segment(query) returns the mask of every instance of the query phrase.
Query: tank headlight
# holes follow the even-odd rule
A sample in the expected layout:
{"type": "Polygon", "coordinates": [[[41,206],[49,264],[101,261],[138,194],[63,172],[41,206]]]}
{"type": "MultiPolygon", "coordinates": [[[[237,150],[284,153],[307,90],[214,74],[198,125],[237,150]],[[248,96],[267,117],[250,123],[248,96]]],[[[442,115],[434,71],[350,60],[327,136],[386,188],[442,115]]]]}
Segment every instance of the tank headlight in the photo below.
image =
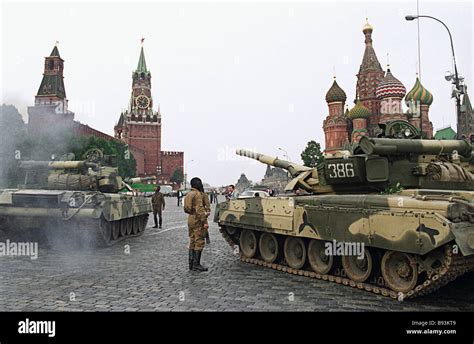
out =
{"type": "Polygon", "coordinates": [[[407,128],[407,129],[404,130],[404,134],[407,138],[408,137],[411,135],[411,130],[407,128]]]}

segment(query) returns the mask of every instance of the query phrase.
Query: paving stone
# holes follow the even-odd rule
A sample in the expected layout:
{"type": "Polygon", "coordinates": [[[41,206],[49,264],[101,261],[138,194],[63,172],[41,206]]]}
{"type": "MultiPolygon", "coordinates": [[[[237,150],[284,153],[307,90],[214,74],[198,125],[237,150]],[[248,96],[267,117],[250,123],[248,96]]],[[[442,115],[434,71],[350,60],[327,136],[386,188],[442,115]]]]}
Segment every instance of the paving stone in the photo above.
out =
{"type": "Polygon", "coordinates": [[[33,261],[19,257],[0,257],[0,311],[223,311],[440,311],[474,311],[474,273],[466,275],[436,292],[425,297],[400,302],[348,287],[288,274],[239,262],[223,239],[214,223],[210,225],[211,248],[206,247],[202,260],[211,270],[206,273],[189,272],[187,264],[188,259],[186,217],[182,208],[177,207],[172,199],[164,214],[164,225],[162,230],[151,229],[152,221],[143,235],[107,248],[91,248],[63,249],[59,247],[41,246],[39,259],[33,261]],[[130,254],[124,254],[124,245],[130,245],[130,254]],[[289,301],[289,292],[294,293],[294,301],[289,301]],[[70,299],[71,293],[75,294],[75,302],[70,299]],[[183,292],[184,300],[180,300],[183,292]]]}

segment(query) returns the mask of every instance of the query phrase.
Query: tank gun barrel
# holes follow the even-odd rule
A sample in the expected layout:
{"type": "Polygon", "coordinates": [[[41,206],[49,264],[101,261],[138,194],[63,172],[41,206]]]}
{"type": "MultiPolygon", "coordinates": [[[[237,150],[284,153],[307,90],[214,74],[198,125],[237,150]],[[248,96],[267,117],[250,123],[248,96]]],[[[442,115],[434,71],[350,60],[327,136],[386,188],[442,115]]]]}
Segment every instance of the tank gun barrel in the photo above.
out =
{"type": "Polygon", "coordinates": [[[150,176],[148,177],[139,177],[129,178],[125,179],[125,182],[128,184],[142,183],[144,182],[156,180],[156,177],[154,176],[150,176]]]}
{"type": "Polygon", "coordinates": [[[374,138],[362,137],[359,143],[360,147],[364,153],[370,155],[374,154],[379,155],[404,154],[410,153],[419,154],[428,154],[432,155],[449,154],[456,152],[463,157],[470,158],[472,153],[472,148],[471,144],[464,140],[436,140],[416,139],[418,140],[404,139],[374,138]]]}
{"type": "Polygon", "coordinates": [[[76,169],[91,168],[94,170],[98,170],[98,165],[94,163],[87,161],[21,161],[18,168],[27,170],[44,169],[76,169]]]}
{"type": "Polygon", "coordinates": [[[289,161],[278,159],[278,158],[258,153],[243,149],[237,149],[236,152],[237,155],[244,156],[258,161],[265,164],[287,170],[293,177],[296,176],[302,172],[312,170],[311,168],[301,165],[289,161]]]}

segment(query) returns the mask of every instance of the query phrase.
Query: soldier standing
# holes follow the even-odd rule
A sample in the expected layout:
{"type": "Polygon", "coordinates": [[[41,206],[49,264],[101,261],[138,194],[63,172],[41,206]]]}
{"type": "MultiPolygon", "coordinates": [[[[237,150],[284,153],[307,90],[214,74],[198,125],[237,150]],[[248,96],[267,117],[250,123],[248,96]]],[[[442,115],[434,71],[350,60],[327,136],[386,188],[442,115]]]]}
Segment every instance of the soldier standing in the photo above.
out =
{"type": "Polygon", "coordinates": [[[188,215],[188,230],[190,242],[189,247],[189,268],[190,270],[202,272],[209,270],[200,264],[201,256],[205,243],[206,232],[209,227],[207,221],[209,214],[206,210],[205,201],[204,196],[205,198],[202,182],[199,178],[196,177],[191,180],[191,191],[186,196],[184,200],[184,210],[188,215]]]}
{"type": "Polygon", "coordinates": [[[165,208],[165,201],[164,196],[160,191],[160,186],[157,186],[154,194],[152,197],[152,201],[154,220],[155,226],[152,228],[158,228],[157,218],[157,214],[159,218],[159,228],[162,228],[162,212],[165,208]]]}

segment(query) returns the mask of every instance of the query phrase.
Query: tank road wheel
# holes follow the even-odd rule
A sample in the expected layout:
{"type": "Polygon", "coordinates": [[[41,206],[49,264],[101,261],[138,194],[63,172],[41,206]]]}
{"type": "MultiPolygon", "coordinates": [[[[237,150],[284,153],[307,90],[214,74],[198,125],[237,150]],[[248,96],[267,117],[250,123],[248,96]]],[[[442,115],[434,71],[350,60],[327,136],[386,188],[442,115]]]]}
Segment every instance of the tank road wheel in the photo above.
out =
{"type": "Polygon", "coordinates": [[[302,238],[295,237],[287,237],[284,244],[284,254],[286,262],[291,268],[296,269],[301,269],[304,265],[306,261],[307,253],[305,244],[302,238]]]}
{"type": "Polygon", "coordinates": [[[126,234],[127,236],[131,235],[132,231],[133,223],[133,218],[127,218],[126,220],[125,218],[126,228],[126,234]]]}
{"type": "Polygon", "coordinates": [[[112,229],[112,237],[111,235],[112,241],[116,241],[118,239],[120,232],[120,221],[115,221],[111,223],[112,229]]]}
{"type": "Polygon", "coordinates": [[[313,271],[320,274],[326,274],[330,271],[333,266],[334,260],[334,255],[326,255],[325,250],[325,241],[317,240],[311,240],[308,247],[308,261],[313,271]]]}
{"type": "Polygon", "coordinates": [[[418,279],[418,271],[415,257],[412,255],[400,252],[388,251],[384,254],[381,265],[383,277],[387,286],[397,292],[407,293],[415,287],[418,279]]]}
{"type": "Polygon", "coordinates": [[[259,246],[260,254],[264,261],[268,263],[273,263],[277,259],[279,252],[278,240],[275,235],[268,233],[262,233],[259,240],[259,246]]]}
{"type": "Polygon", "coordinates": [[[148,215],[146,214],[147,215],[142,215],[140,216],[140,220],[139,233],[143,233],[145,231],[148,221],[148,215]]]}
{"type": "Polygon", "coordinates": [[[254,231],[248,230],[242,230],[240,237],[240,248],[245,257],[250,258],[251,258],[256,254],[257,246],[257,240],[256,235],[254,231]]]}
{"type": "Polygon", "coordinates": [[[120,236],[123,237],[126,235],[127,230],[126,219],[121,219],[120,221],[119,219],[120,232],[120,236]]]}
{"type": "Polygon", "coordinates": [[[359,259],[359,257],[355,255],[345,256],[342,257],[342,265],[347,276],[352,280],[356,282],[363,282],[367,280],[371,275],[374,270],[374,260],[369,250],[366,247],[364,250],[364,255],[363,259],[359,259]]]}
{"type": "Polygon", "coordinates": [[[132,234],[135,235],[139,232],[139,228],[140,220],[138,216],[132,218],[132,234]]]}

